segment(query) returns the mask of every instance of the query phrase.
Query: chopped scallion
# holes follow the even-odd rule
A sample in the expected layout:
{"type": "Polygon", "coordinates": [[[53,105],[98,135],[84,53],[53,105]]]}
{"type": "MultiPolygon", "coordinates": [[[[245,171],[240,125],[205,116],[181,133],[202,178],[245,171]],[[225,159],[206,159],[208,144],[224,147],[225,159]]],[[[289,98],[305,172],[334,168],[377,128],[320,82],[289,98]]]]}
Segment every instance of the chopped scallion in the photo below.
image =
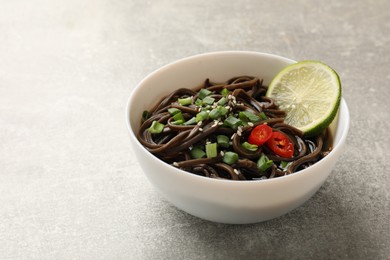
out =
{"type": "Polygon", "coordinates": [[[222,115],[221,111],[217,108],[215,108],[211,110],[209,114],[209,117],[212,119],[217,119],[221,117],[222,115]]]}
{"type": "Polygon", "coordinates": [[[214,103],[215,99],[216,98],[214,98],[207,96],[206,97],[202,99],[203,104],[210,105],[212,105],[214,103]]]}
{"type": "Polygon", "coordinates": [[[180,105],[185,106],[190,105],[192,103],[192,99],[191,97],[187,97],[185,98],[179,98],[178,101],[180,105]]]}
{"type": "Polygon", "coordinates": [[[242,143],[242,147],[246,149],[247,150],[252,151],[256,151],[258,148],[258,146],[254,144],[251,144],[247,142],[243,142],[245,143],[242,143]]]}
{"type": "Polygon", "coordinates": [[[201,89],[199,92],[199,97],[200,99],[204,99],[204,98],[212,93],[210,90],[206,89],[201,89]]]}
{"type": "Polygon", "coordinates": [[[217,135],[217,142],[218,146],[225,148],[227,148],[231,145],[229,144],[230,140],[229,137],[225,135],[217,135]]]}
{"type": "Polygon", "coordinates": [[[229,152],[225,152],[223,158],[223,162],[224,162],[230,165],[235,163],[238,159],[239,158],[238,154],[234,152],[228,151],[229,152]]]}
{"type": "Polygon", "coordinates": [[[207,158],[212,158],[217,157],[218,153],[217,148],[217,143],[207,143],[205,147],[207,158]]]}
{"type": "Polygon", "coordinates": [[[201,111],[197,114],[196,115],[196,122],[197,122],[209,119],[209,113],[205,111],[201,111]]]}
{"type": "Polygon", "coordinates": [[[219,103],[217,104],[222,106],[226,104],[228,100],[226,97],[222,97],[217,103],[219,103]]]}
{"type": "Polygon", "coordinates": [[[264,154],[263,153],[257,162],[257,166],[260,172],[264,172],[270,168],[272,166],[273,162],[272,160],[268,160],[270,159],[264,154]]]}
{"type": "Polygon", "coordinates": [[[186,125],[191,125],[196,124],[196,119],[197,118],[193,117],[187,121],[182,124],[186,125]]]}
{"type": "Polygon", "coordinates": [[[281,160],[279,167],[283,169],[284,170],[288,169],[287,168],[291,163],[292,162],[282,161],[281,160]]]}
{"type": "Polygon", "coordinates": [[[198,98],[197,100],[196,98],[195,105],[196,105],[200,107],[204,104],[203,103],[202,99],[198,98]]]}
{"type": "Polygon", "coordinates": [[[181,113],[181,110],[177,108],[169,108],[168,111],[171,115],[175,115],[176,114],[181,113]]]}
{"type": "Polygon", "coordinates": [[[227,117],[224,122],[224,124],[231,128],[236,129],[238,128],[238,126],[242,125],[242,121],[239,119],[231,115],[232,116],[227,117]]]}
{"type": "Polygon", "coordinates": [[[172,124],[176,125],[180,125],[184,123],[184,120],[174,120],[176,121],[172,122],[172,124]]]}
{"type": "Polygon", "coordinates": [[[144,112],[143,110],[142,117],[143,122],[150,118],[150,114],[149,111],[145,110],[144,112]]]}
{"type": "Polygon", "coordinates": [[[230,91],[228,89],[224,88],[221,92],[221,94],[225,97],[227,97],[229,95],[230,91]]]}
{"type": "Polygon", "coordinates": [[[269,118],[264,114],[266,113],[263,112],[259,113],[260,118],[264,120],[267,120],[269,118]]]}
{"type": "Polygon", "coordinates": [[[165,125],[157,121],[153,121],[151,125],[148,129],[149,132],[153,134],[157,134],[162,132],[165,126],[165,125]]]}
{"type": "Polygon", "coordinates": [[[181,120],[184,122],[184,118],[181,112],[180,112],[178,113],[177,113],[173,115],[173,119],[176,121],[181,120]]]}
{"type": "Polygon", "coordinates": [[[197,159],[202,158],[206,156],[206,153],[199,147],[194,147],[190,152],[191,156],[193,159],[197,159]]]}
{"type": "Polygon", "coordinates": [[[244,121],[247,121],[256,122],[260,121],[260,118],[258,116],[251,112],[247,111],[242,111],[240,112],[239,113],[239,118],[244,121]]]}

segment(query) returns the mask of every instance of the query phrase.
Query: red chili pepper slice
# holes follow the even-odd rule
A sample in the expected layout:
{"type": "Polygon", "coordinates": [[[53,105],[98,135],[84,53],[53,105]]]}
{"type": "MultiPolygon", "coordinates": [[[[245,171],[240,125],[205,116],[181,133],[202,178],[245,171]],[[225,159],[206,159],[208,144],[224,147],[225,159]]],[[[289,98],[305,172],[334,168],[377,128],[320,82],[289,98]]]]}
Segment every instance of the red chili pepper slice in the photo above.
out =
{"type": "Polygon", "coordinates": [[[290,158],[293,156],[294,152],[294,146],[290,140],[287,136],[280,132],[274,131],[276,132],[273,132],[270,138],[267,142],[267,146],[276,154],[282,157],[286,158],[290,158]]]}
{"type": "Polygon", "coordinates": [[[264,124],[256,126],[254,129],[253,128],[249,136],[248,141],[250,144],[254,144],[259,146],[265,143],[271,137],[272,133],[272,128],[269,126],[265,124],[264,124]]]}

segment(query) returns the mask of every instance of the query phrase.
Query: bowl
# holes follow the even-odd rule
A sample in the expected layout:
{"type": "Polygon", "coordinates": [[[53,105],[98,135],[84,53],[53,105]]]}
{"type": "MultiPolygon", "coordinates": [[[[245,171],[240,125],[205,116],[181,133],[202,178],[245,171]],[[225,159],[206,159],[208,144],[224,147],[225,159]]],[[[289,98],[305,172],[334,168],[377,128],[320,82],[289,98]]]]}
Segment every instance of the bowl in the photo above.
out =
{"type": "Polygon", "coordinates": [[[145,77],[133,90],[129,98],[126,110],[126,120],[132,146],[140,165],[149,181],[163,197],[178,208],[190,214],[209,221],[233,224],[246,224],[266,221],[283,215],[300,206],[315,194],[330,174],[342,152],[345,142],[349,127],[349,113],[346,101],[342,98],[337,117],[333,123],[335,129],[333,133],[334,143],[334,148],[326,157],[308,168],[289,175],[273,179],[249,181],[238,181],[215,179],[203,177],[181,170],[162,161],[146,150],[136,137],[136,133],[139,129],[142,112],[151,108],[164,96],[179,88],[193,88],[200,85],[207,78],[217,82],[222,82],[235,76],[246,75],[256,76],[263,79],[266,86],[281,69],[296,61],[283,57],[265,53],[242,51],[225,51],[208,53],[193,56],[176,61],[160,68],[145,77]]]}

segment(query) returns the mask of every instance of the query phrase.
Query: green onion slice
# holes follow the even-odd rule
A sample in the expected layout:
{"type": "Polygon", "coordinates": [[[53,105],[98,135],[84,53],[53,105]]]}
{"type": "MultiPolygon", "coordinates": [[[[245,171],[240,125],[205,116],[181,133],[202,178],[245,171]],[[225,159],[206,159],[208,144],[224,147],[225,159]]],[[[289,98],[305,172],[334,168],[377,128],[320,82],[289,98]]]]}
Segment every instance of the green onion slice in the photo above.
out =
{"type": "Polygon", "coordinates": [[[209,113],[205,111],[201,111],[197,114],[196,115],[196,122],[197,122],[209,119],[209,113]]]}
{"type": "Polygon", "coordinates": [[[217,142],[218,146],[225,148],[228,148],[230,145],[230,140],[228,136],[224,135],[217,135],[217,142]]]}
{"type": "Polygon", "coordinates": [[[193,148],[190,152],[191,156],[193,159],[197,159],[202,158],[206,156],[206,153],[199,147],[193,147],[193,148]]]}
{"type": "Polygon", "coordinates": [[[149,132],[153,134],[157,134],[162,132],[165,126],[165,125],[157,121],[153,121],[151,125],[148,129],[149,132]]]}
{"type": "Polygon", "coordinates": [[[229,152],[225,152],[223,158],[223,162],[224,162],[230,165],[235,163],[238,159],[239,158],[238,154],[234,152],[228,151],[229,152]]]}
{"type": "Polygon", "coordinates": [[[212,105],[214,102],[215,100],[216,99],[208,96],[202,99],[203,104],[210,105],[212,105]]]}
{"type": "Polygon", "coordinates": [[[224,124],[230,127],[230,128],[237,129],[238,127],[239,126],[243,124],[241,120],[231,115],[225,119],[224,124]]]}
{"type": "Polygon", "coordinates": [[[187,97],[185,98],[180,98],[178,99],[178,103],[183,106],[186,106],[192,104],[192,99],[191,97],[187,97]]]}
{"type": "Polygon", "coordinates": [[[260,117],[251,112],[247,111],[242,111],[240,112],[239,113],[239,118],[244,121],[256,122],[260,121],[260,117]]]}
{"type": "Polygon", "coordinates": [[[198,95],[200,99],[204,99],[204,98],[212,93],[210,90],[206,89],[202,89],[199,91],[199,95],[198,95]]]}
{"type": "Polygon", "coordinates": [[[257,162],[257,166],[260,172],[264,172],[270,168],[272,166],[273,162],[272,160],[268,160],[270,159],[263,153],[257,162]]]}
{"type": "Polygon", "coordinates": [[[252,151],[254,151],[252,152],[257,151],[258,147],[257,145],[248,143],[249,142],[244,142],[243,144],[242,142],[242,147],[246,149],[247,150],[252,151]]]}
{"type": "Polygon", "coordinates": [[[212,158],[217,157],[218,152],[217,149],[217,143],[207,143],[205,147],[207,158],[212,158]]]}
{"type": "Polygon", "coordinates": [[[181,110],[177,108],[169,108],[168,111],[171,115],[175,115],[176,114],[181,113],[181,110]]]}

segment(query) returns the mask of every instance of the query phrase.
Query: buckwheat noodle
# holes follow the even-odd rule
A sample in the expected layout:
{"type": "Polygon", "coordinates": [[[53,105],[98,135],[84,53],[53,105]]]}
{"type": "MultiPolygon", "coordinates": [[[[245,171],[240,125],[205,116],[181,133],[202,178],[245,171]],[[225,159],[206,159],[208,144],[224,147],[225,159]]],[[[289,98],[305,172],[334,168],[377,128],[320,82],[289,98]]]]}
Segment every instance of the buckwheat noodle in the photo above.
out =
{"type": "Polygon", "coordinates": [[[137,135],[138,139],[145,148],[161,160],[176,167],[195,174],[212,178],[219,178],[235,180],[254,180],[274,178],[290,174],[308,167],[321,159],[329,153],[332,141],[328,129],[318,136],[310,138],[305,138],[302,132],[284,122],[285,112],[279,109],[271,98],[265,97],[267,88],[259,78],[248,76],[233,77],[224,83],[214,83],[207,78],[200,87],[192,89],[180,88],[160,100],[155,107],[148,111],[148,117],[143,119],[137,135]],[[224,89],[229,90],[228,102],[224,105],[229,108],[230,113],[237,113],[241,111],[246,111],[258,114],[263,112],[267,118],[258,122],[244,126],[238,130],[227,127],[215,120],[204,120],[197,124],[188,125],[174,124],[173,116],[167,110],[171,108],[176,108],[180,110],[186,120],[196,116],[200,108],[193,104],[184,106],[177,102],[179,98],[190,98],[195,101],[198,97],[200,89],[206,89],[212,92],[211,96],[217,103],[223,96],[220,92],[224,89]],[[294,155],[290,158],[284,158],[274,153],[265,145],[261,146],[257,151],[253,152],[242,147],[242,143],[246,141],[252,129],[258,125],[267,123],[273,130],[282,132],[289,138],[294,145],[294,155]],[[222,153],[213,158],[206,158],[192,159],[190,152],[194,146],[204,146],[207,142],[214,141],[219,134],[228,135],[231,140],[231,145],[226,149],[238,154],[239,158],[235,163],[230,165],[222,161],[222,153]],[[259,171],[256,163],[263,152],[274,164],[265,172],[259,171]],[[166,126],[160,134],[153,134],[147,129],[152,125],[153,121],[158,121],[166,126]],[[280,167],[282,161],[288,166],[280,167]]]}

